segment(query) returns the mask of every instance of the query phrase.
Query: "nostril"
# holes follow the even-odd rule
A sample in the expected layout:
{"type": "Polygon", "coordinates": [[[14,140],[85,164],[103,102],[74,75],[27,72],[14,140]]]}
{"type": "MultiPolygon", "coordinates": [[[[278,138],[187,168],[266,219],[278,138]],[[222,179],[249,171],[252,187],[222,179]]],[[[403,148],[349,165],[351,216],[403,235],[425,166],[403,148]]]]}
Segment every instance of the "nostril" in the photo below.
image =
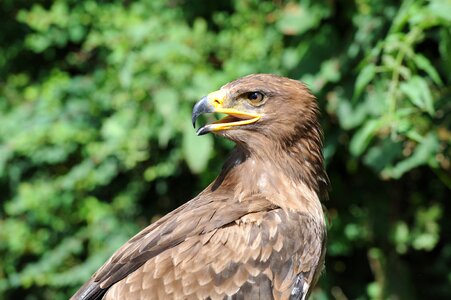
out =
{"type": "Polygon", "coordinates": [[[213,103],[214,101],[214,104],[219,105],[222,103],[217,99],[214,99],[213,103]]]}

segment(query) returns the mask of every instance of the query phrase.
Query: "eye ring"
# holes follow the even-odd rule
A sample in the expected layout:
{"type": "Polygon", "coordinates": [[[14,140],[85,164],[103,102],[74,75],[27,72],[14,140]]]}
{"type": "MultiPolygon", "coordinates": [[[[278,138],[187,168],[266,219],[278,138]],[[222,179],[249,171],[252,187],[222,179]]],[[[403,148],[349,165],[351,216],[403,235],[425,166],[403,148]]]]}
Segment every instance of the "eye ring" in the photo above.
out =
{"type": "Polygon", "coordinates": [[[260,92],[256,91],[252,92],[247,93],[247,98],[252,105],[256,105],[260,104],[263,100],[264,99],[264,95],[260,92]]]}

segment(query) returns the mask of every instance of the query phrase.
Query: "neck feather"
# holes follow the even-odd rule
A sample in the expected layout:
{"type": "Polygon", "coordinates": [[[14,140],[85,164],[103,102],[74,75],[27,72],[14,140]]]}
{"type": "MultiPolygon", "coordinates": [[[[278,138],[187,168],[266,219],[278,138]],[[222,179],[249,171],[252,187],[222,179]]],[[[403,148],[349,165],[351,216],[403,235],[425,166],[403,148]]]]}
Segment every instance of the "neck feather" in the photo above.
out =
{"type": "Polygon", "coordinates": [[[245,143],[239,143],[226,162],[220,175],[214,184],[213,189],[218,188],[227,177],[228,184],[246,186],[247,191],[256,191],[263,181],[269,189],[277,190],[277,186],[282,186],[286,182],[281,182],[281,177],[285,181],[290,181],[289,187],[293,186],[297,187],[301,186],[315,193],[319,199],[327,199],[328,178],[324,168],[322,149],[322,135],[316,122],[312,122],[298,126],[289,136],[270,137],[256,133],[245,143]]]}

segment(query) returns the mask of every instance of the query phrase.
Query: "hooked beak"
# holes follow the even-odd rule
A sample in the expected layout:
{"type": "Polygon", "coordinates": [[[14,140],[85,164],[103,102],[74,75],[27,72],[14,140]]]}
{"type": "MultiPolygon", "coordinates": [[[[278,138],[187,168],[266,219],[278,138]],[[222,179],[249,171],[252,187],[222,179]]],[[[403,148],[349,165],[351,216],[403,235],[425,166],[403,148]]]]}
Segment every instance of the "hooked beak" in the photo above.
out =
{"type": "Polygon", "coordinates": [[[197,135],[202,135],[211,132],[217,132],[237,127],[254,123],[262,117],[257,114],[238,110],[232,107],[228,108],[223,107],[224,99],[225,101],[227,95],[225,91],[219,90],[208,95],[199,100],[195,105],[192,112],[192,121],[194,128],[196,121],[200,115],[208,113],[220,113],[227,114],[227,116],[213,123],[203,126],[196,131],[197,135]]]}

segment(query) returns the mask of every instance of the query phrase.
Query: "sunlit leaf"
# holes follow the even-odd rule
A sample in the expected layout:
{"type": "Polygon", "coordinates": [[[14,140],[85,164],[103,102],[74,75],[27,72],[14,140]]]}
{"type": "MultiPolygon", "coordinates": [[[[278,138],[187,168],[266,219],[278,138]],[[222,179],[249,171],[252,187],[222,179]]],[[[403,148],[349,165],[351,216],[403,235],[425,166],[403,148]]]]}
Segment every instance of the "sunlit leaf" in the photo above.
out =
{"type": "Polygon", "coordinates": [[[430,11],[435,15],[446,20],[451,23],[451,1],[449,0],[431,0],[429,6],[430,11]]]}
{"type": "Polygon", "coordinates": [[[280,31],[287,35],[301,34],[310,29],[316,26],[320,20],[318,15],[308,7],[301,5],[291,3],[286,5],[283,12],[282,17],[278,20],[277,25],[280,31]]]}

